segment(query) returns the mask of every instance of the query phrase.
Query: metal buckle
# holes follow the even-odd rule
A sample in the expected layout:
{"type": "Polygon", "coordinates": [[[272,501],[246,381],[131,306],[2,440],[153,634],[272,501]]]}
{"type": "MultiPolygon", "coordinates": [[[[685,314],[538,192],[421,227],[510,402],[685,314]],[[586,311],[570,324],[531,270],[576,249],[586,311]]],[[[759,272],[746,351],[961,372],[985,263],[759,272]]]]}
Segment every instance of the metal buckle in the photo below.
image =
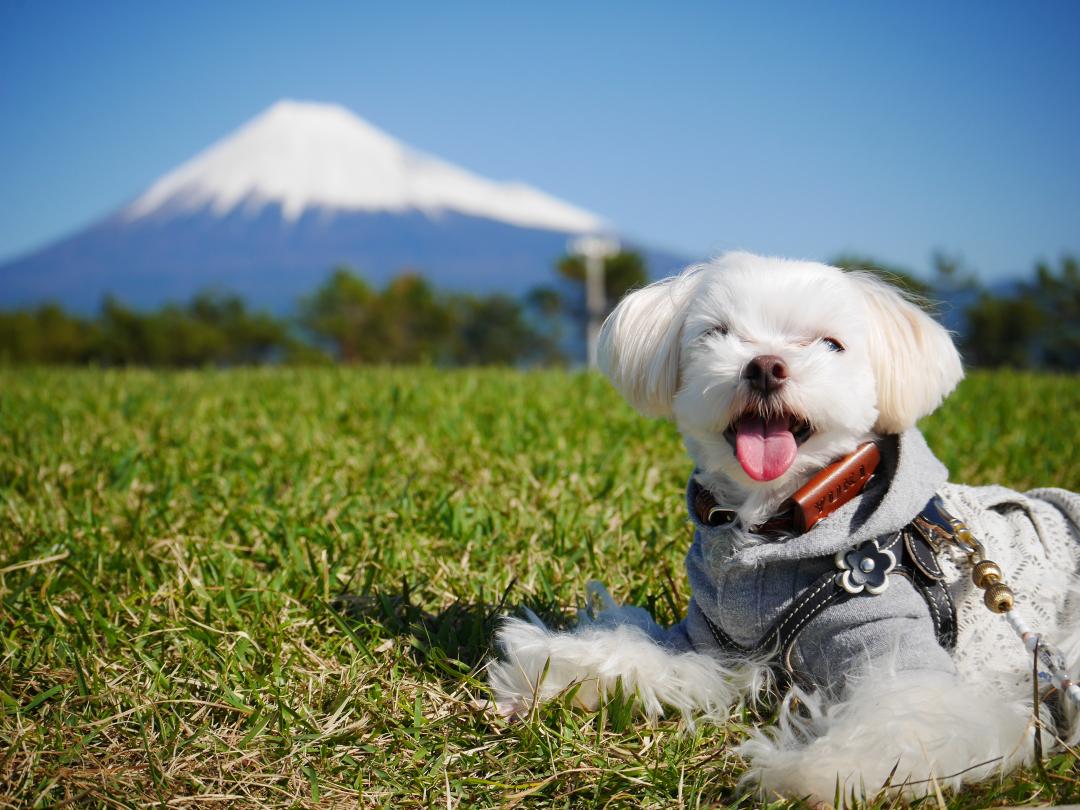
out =
{"type": "Polygon", "coordinates": [[[736,510],[725,509],[719,506],[713,506],[708,511],[705,522],[707,526],[714,528],[722,527],[731,525],[738,517],[736,510]]]}

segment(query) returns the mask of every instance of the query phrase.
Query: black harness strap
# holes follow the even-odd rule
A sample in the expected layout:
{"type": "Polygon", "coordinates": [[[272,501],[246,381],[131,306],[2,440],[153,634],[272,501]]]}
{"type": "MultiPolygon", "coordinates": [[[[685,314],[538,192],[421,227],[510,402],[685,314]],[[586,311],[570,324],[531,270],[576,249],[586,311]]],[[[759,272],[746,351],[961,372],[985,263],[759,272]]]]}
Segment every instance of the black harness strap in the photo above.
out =
{"type": "Polygon", "coordinates": [[[957,617],[955,604],[944,582],[945,576],[938,562],[938,556],[944,543],[954,542],[957,528],[963,524],[948,512],[939,496],[935,495],[905,529],[905,547],[913,566],[913,582],[928,604],[939,643],[947,650],[953,650],[957,642],[957,617]]]}
{"type": "MultiPolygon", "coordinates": [[[[896,558],[897,564],[890,572],[908,579],[927,603],[936,638],[943,648],[951,651],[956,646],[957,622],[955,605],[944,583],[944,575],[937,560],[941,542],[954,536],[953,519],[945,510],[943,504],[936,495],[912,522],[878,549],[890,551],[896,558]]],[[[790,655],[800,632],[806,625],[828,607],[855,597],[873,596],[869,589],[855,594],[841,586],[838,571],[830,570],[811,583],[753,647],[746,647],[737,643],[702,610],[702,615],[716,644],[724,651],[738,657],[774,658],[786,676],[795,677],[790,655]]]]}
{"type": "Polygon", "coordinates": [[[845,601],[853,595],[835,585],[835,572],[829,571],[813,582],[753,647],[745,647],[737,643],[703,612],[703,616],[715,641],[723,650],[749,657],[767,657],[779,653],[784,657],[804,625],[830,605],[845,601]]]}

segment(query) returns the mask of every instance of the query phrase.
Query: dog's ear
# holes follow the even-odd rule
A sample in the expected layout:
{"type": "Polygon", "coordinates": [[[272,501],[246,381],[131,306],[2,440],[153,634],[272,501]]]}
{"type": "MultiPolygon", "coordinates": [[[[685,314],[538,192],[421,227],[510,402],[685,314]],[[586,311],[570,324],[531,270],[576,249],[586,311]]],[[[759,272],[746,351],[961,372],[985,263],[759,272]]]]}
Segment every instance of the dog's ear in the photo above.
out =
{"type": "Polygon", "coordinates": [[[601,369],[633,407],[648,416],[672,418],[672,401],[678,387],[680,343],[685,307],[687,280],[684,274],[660,281],[626,295],[604,322],[599,338],[598,362],[601,369]]]}
{"type": "Polygon", "coordinates": [[[857,272],[850,274],[860,289],[866,307],[868,320],[868,349],[876,381],[879,416],[874,430],[882,434],[899,433],[913,426],[917,420],[933,411],[964,376],[960,357],[948,332],[917,305],[905,297],[893,286],[871,275],[857,272]]]}

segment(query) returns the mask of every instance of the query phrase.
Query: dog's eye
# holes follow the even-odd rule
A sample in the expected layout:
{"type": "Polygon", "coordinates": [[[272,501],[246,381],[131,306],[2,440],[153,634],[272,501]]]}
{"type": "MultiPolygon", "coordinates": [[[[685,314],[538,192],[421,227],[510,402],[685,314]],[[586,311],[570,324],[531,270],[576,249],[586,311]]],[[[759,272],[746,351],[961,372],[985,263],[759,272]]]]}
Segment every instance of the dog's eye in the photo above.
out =
{"type": "Polygon", "coordinates": [[[728,326],[721,324],[713,327],[706,331],[702,336],[711,336],[715,335],[720,336],[727,336],[729,332],[728,326]]]}
{"type": "Polygon", "coordinates": [[[824,337],[820,340],[832,351],[841,352],[845,350],[844,346],[836,339],[829,337],[824,337]]]}

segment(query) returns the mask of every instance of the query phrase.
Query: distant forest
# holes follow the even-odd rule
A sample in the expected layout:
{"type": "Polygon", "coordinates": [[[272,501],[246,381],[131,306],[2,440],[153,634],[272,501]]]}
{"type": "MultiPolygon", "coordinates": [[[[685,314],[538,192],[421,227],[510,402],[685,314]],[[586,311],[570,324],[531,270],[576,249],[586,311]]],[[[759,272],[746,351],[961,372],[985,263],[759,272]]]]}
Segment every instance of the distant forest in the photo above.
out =
{"type": "MultiPolygon", "coordinates": [[[[568,256],[558,263],[555,281],[520,298],[498,295],[480,296],[436,291],[421,274],[403,273],[378,290],[347,266],[334,269],[320,287],[298,302],[295,316],[285,318],[249,309],[241,298],[212,290],[200,293],[187,303],[166,305],[154,311],[135,311],[114,298],[106,299],[95,317],[78,317],[53,304],[0,314],[0,362],[11,364],[84,364],[106,366],[200,367],[272,363],[427,364],[446,366],[579,364],[584,357],[584,269],[579,260],[568,256]]],[[[967,366],[1080,371],[1080,266],[1074,257],[1064,257],[1057,267],[1037,262],[1028,280],[988,288],[957,262],[937,256],[932,280],[926,282],[903,270],[858,257],[841,256],[832,263],[848,269],[862,269],[882,275],[919,297],[954,332],[967,366]]],[[[626,291],[647,283],[648,271],[638,253],[623,252],[606,260],[606,294],[612,306],[626,291]]]]}

